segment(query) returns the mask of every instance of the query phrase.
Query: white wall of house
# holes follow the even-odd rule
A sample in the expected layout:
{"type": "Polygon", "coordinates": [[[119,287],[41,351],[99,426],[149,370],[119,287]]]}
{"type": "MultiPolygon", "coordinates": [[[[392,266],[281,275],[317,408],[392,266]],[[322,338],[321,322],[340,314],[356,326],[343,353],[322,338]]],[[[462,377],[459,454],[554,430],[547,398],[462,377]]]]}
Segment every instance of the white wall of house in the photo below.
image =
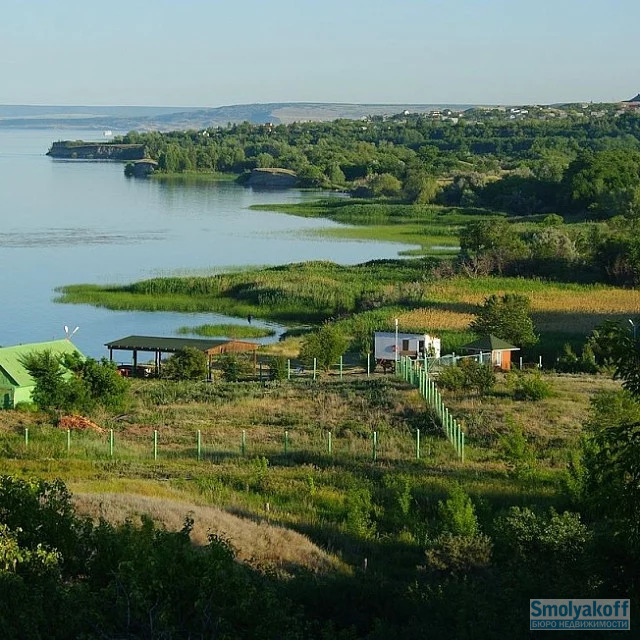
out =
{"type": "MultiPolygon", "coordinates": [[[[398,355],[408,355],[412,357],[424,356],[425,352],[430,356],[441,358],[441,342],[439,338],[425,334],[398,333],[397,337],[398,341],[398,355]]],[[[396,356],[396,336],[395,332],[375,332],[374,337],[374,356],[376,360],[395,360],[396,356]]]]}

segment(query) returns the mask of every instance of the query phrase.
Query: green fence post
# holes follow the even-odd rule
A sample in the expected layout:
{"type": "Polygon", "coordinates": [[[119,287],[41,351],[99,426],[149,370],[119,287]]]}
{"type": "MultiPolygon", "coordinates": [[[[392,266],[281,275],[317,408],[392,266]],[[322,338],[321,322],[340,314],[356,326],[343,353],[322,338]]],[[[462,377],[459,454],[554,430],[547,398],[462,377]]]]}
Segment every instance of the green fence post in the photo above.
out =
{"type": "Polygon", "coordinates": [[[110,429],[109,439],[110,451],[110,457],[113,457],[114,453],[114,433],[113,429],[110,429]]]}
{"type": "Polygon", "coordinates": [[[287,379],[290,380],[291,378],[291,361],[289,358],[287,361],[287,379]]]}
{"type": "Polygon", "coordinates": [[[313,378],[314,382],[316,380],[317,366],[317,358],[314,357],[313,360],[313,378]]]}
{"type": "Polygon", "coordinates": [[[25,426],[24,433],[25,443],[25,447],[28,447],[29,443],[29,429],[26,427],[25,426]]]}
{"type": "Polygon", "coordinates": [[[464,463],[465,457],[465,436],[464,432],[461,432],[461,445],[462,443],[461,450],[461,462],[464,463]]]}
{"type": "Polygon", "coordinates": [[[157,460],[158,456],[158,431],[154,429],[154,460],[157,460]]]}
{"type": "Polygon", "coordinates": [[[343,375],[343,357],[341,354],[339,362],[339,372],[340,378],[342,381],[343,375]]]}
{"type": "Polygon", "coordinates": [[[327,439],[328,453],[330,455],[332,455],[332,432],[330,431],[328,431],[328,441],[327,439]]]}
{"type": "Polygon", "coordinates": [[[371,355],[368,351],[367,356],[367,377],[370,377],[371,368],[370,365],[370,357],[371,355]]]}
{"type": "Polygon", "coordinates": [[[246,455],[246,430],[243,429],[242,432],[241,449],[241,453],[243,457],[246,455]]]}
{"type": "Polygon", "coordinates": [[[457,422],[454,418],[453,423],[453,443],[457,454],[459,455],[459,427],[457,422]]]}
{"type": "Polygon", "coordinates": [[[420,429],[416,429],[416,459],[420,459],[420,429]]]}
{"type": "Polygon", "coordinates": [[[71,443],[71,430],[69,427],[67,430],[67,451],[68,455],[70,453],[71,443]]]}
{"type": "Polygon", "coordinates": [[[288,430],[285,430],[284,435],[284,455],[287,456],[288,454],[288,430]]]}
{"type": "Polygon", "coordinates": [[[372,458],[374,462],[377,460],[377,431],[374,431],[373,434],[372,458]]]}
{"type": "Polygon", "coordinates": [[[201,431],[199,428],[197,431],[197,458],[199,462],[201,459],[201,431]]]}

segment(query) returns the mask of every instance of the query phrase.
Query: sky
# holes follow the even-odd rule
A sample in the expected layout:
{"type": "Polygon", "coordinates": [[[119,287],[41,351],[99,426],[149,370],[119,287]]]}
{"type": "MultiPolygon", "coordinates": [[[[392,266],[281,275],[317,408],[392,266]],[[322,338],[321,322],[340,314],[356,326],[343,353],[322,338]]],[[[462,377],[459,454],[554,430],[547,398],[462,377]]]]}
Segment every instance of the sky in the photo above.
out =
{"type": "Polygon", "coordinates": [[[640,56],[637,51],[640,0],[278,0],[111,0],[99,3],[91,0],[2,0],[0,26],[0,104],[208,106],[261,102],[315,102],[459,104],[525,104],[576,101],[615,101],[631,98],[640,91],[640,56]]]}

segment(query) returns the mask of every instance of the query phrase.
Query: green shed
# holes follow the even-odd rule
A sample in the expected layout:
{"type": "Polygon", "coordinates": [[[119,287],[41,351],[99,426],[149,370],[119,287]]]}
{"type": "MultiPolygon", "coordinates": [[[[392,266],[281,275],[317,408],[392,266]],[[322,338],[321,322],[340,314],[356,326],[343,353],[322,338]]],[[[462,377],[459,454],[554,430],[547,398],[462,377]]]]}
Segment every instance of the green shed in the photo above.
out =
{"type": "Polygon", "coordinates": [[[35,383],[33,379],[21,363],[22,358],[29,353],[47,351],[61,355],[81,352],[67,339],[55,341],[26,344],[10,347],[0,348],[0,408],[11,409],[21,402],[30,402],[35,383]]]}

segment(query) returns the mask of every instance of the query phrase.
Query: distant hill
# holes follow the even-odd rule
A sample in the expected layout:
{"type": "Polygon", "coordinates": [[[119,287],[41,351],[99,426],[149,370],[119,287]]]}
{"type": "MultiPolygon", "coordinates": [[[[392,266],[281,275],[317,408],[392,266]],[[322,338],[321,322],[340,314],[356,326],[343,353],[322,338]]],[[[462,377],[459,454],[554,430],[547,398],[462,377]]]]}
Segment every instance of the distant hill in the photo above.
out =
{"type": "Polygon", "coordinates": [[[640,93],[633,98],[625,102],[640,102],[640,93]]]}
{"type": "Polygon", "coordinates": [[[422,113],[437,109],[463,110],[476,105],[389,104],[303,103],[276,103],[233,105],[211,108],[177,107],[138,107],[116,106],[107,107],[0,105],[0,128],[68,128],[109,129],[117,131],[142,130],[140,131],[195,129],[243,122],[260,123],[288,123],[296,121],[330,121],[341,118],[356,119],[369,115],[391,115],[406,111],[422,113]]]}

